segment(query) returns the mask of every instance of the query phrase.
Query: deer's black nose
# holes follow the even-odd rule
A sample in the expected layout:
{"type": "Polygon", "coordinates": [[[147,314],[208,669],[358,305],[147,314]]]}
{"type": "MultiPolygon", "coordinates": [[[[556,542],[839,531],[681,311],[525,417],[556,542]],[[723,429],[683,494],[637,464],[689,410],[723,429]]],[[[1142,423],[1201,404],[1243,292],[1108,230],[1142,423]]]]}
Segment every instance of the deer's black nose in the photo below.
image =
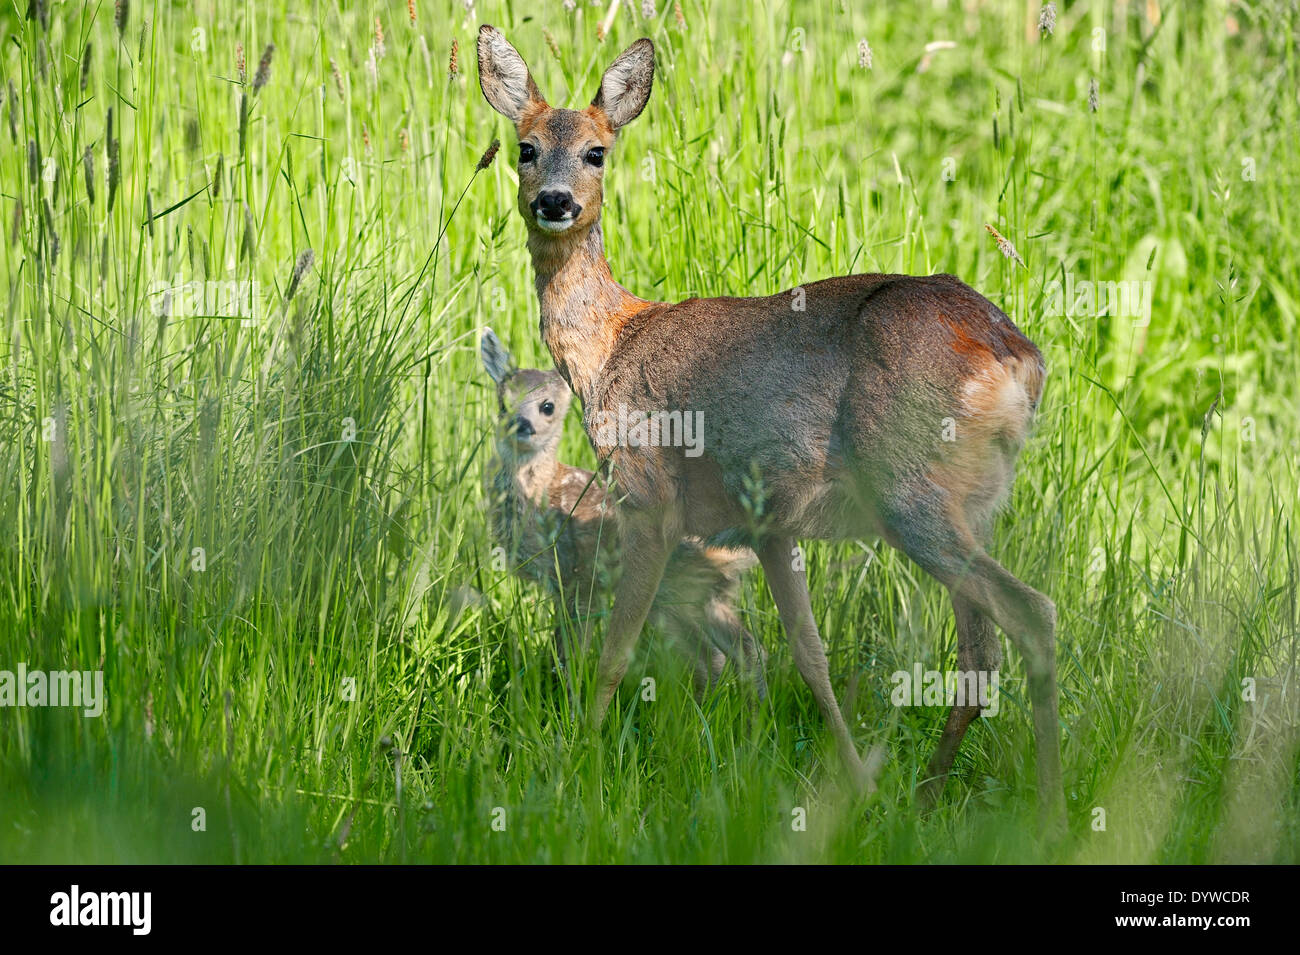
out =
{"type": "Polygon", "coordinates": [[[545,219],[556,221],[578,216],[582,207],[575,202],[571,193],[566,190],[548,190],[539,193],[534,203],[534,211],[545,219]]]}
{"type": "Polygon", "coordinates": [[[522,438],[530,437],[535,434],[535,430],[531,423],[525,418],[521,416],[516,416],[513,423],[512,431],[518,436],[522,438]]]}

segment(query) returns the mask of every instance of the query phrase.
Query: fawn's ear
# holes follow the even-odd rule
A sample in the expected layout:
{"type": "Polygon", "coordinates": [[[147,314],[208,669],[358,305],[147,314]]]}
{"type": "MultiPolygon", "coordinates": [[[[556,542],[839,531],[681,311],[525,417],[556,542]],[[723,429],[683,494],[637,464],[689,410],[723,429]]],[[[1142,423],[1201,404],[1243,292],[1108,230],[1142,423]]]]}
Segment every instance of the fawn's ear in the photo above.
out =
{"type": "Polygon", "coordinates": [[[492,380],[499,384],[509,373],[512,369],[512,360],[509,352],[491,328],[486,328],[481,339],[481,355],[485,369],[492,380]]]}
{"type": "Polygon", "coordinates": [[[521,56],[497,29],[484,23],[480,28],[477,44],[480,87],[487,101],[493,108],[516,124],[530,105],[546,105],[521,56]]]}
{"type": "Polygon", "coordinates": [[[605,72],[592,105],[604,111],[615,131],[630,122],[641,113],[649,98],[652,89],[654,70],[654,47],[650,38],[641,38],[626,49],[605,72]]]}

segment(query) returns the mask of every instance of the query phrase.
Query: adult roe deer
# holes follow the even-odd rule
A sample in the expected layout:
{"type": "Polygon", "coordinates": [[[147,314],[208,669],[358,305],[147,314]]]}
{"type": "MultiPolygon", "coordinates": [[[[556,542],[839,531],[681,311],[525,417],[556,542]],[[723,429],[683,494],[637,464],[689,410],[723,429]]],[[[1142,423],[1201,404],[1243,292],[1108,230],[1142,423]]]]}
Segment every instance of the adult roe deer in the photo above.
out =
{"type": "MultiPolygon", "coordinates": [[[[494,540],[506,549],[513,574],[545,588],[556,603],[555,647],[562,669],[572,649],[587,650],[593,609],[608,605],[609,590],[620,570],[616,503],[589,471],[559,462],[557,452],[571,398],[569,387],[557,372],[517,368],[505,346],[491,329],[486,329],[479,344],[485,370],[496,386],[499,415],[495,451],[487,477],[489,521],[494,540]],[[570,640],[565,618],[577,634],[570,640]]],[[[692,658],[697,699],[718,679],[727,658],[752,682],[760,699],[766,694],[761,649],[734,610],[741,573],[757,563],[752,551],[712,546],[689,537],[678,544],[669,561],[649,615],[659,629],[692,658]]]]}
{"type": "MultiPolygon", "coordinates": [[[[478,40],[480,87],[489,104],[515,124],[518,141],[518,208],[525,221],[540,303],[542,335],[560,373],[582,400],[587,435],[599,445],[598,420],[623,409],[681,410],[702,415],[705,454],[689,457],[680,448],[615,446],[608,453],[625,500],[619,513],[625,560],[599,665],[594,717],[600,721],[625,671],[669,555],[682,535],[731,540],[751,522],[741,502],[747,480],[756,470],[764,491],[764,536],[748,542],[757,551],[800,672],[814,695],[848,769],[861,781],[864,769],[836,701],[803,573],[790,558],[797,538],[841,539],[880,536],[946,586],[954,606],[961,669],[993,670],[1002,662],[994,623],[1007,633],[1025,660],[1035,730],[1040,812],[1053,830],[1064,821],[1058,726],[1053,602],[1011,575],[985,551],[994,511],[1012,482],[1013,465],[1042,393],[1045,368],[1040,352],[997,307],[953,276],[857,275],[827,279],[770,297],[694,299],[675,304],[642,300],[615,282],[605,259],[600,221],[603,166],[619,130],[641,113],[651,93],[655,52],[649,38],[635,42],[609,66],[590,105],[579,111],[548,106],[521,56],[494,27],[483,25],[478,40]]],[[[936,800],[978,706],[958,705],[951,710],[923,786],[923,800],[936,800]]]]}

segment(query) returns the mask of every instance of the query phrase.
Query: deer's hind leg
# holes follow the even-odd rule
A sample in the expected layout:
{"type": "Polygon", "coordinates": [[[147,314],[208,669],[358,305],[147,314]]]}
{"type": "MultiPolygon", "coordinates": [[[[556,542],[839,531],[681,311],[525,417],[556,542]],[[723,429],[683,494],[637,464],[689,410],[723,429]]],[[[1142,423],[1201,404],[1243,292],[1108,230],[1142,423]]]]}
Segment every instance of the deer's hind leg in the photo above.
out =
{"type": "MultiPolygon", "coordinates": [[[[1001,662],[1001,645],[992,623],[965,597],[956,592],[950,592],[955,614],[958,646],[958,668],[963,673],[992,674],[999,669],[1001,662]]],[[[981,706],[967,702],[955,702],[949,713],[939,742],[928,766],[925,779],[919,790],[920,801],[926,806],[933,806],[941,795],[958,750],[969,727],[980,713],[981,706]]]]}
{"type": "Polygon", "coordinates": [[[1056,609],[1050,599],[1017,579],[984,551],[971,532],[964,516],[951,506],[945,493],[935,485],[897,497],[885,518],[891,542],[903,550],[926,571],[1006,632],[1025,660],[1035,733],[1040,812],[1047,827],[1056,830],[1064,823],[1065,811],[1062,783],[1055,655],[1056,609]]]}

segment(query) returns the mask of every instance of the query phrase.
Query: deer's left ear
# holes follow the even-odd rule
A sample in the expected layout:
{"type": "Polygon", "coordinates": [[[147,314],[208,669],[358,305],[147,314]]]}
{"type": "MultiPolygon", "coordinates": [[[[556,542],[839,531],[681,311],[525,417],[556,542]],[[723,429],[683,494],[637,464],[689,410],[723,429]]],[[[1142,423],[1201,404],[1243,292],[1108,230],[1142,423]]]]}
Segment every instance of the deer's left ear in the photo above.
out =
{"type": "Polygon", "coordinates": [[[591,104],[604,112],[615,130],[629,123],[641,113],[649,98],[652,88],[654,72],[654,47],[650,38],[641,38],[628,47],[604,73],[599,89],[591,104]]]}

